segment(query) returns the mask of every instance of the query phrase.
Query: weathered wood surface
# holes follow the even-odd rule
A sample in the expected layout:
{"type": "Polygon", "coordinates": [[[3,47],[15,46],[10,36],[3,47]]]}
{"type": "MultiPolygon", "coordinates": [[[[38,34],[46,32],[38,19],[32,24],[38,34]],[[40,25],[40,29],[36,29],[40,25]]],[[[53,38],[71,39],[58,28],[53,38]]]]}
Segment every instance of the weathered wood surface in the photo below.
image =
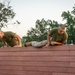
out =
{"type": "Polygon", "coordinates": [[[30,47],[14,48],[0,48],[0,75],[75,75],[75,45],[65,45],[61,46],[51,46],[47,48],[36,48],[30,47]]]}

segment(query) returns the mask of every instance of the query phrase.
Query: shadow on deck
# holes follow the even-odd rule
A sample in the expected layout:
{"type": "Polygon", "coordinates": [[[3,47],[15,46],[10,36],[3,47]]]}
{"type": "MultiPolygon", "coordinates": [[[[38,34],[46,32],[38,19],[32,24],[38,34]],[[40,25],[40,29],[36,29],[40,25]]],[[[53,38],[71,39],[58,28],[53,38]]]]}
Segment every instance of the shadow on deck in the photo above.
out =
{"type": "Polygon", "coordinates": [[[51,46],[47,48],[36,48],[30,47],[14,48],[0,48],[0,75],[75,75],[75,45],[65,45],[61,46],[51,46]]]}

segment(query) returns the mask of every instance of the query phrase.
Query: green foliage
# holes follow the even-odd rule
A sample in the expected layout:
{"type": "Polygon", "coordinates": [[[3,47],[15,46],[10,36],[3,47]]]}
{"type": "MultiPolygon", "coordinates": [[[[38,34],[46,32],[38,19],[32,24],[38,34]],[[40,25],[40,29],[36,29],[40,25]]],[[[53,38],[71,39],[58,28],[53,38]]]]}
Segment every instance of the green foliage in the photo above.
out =
{"type": "MultiPolygon", "coordinates": [[[[4,27],[5,27],[9,25],[9,24],[13,25],[11,24],[19,24],[21,23],[17,21],[13,23],[8,22],[11,20],[15,17],[16,13],[13,11],[12,6],[8,5],[11,3],[6,0],[2,3],[1,1],[0,4],[0,32],[3,26],[4,27]]],[[[0,41],[0,47],[4,44],[2,43],[4,42],[0,41]]]]}
{"type": "MultiPolygon", "coordinates": [[[[53,20],[54,21],[50,20],[46,20],[48,21],[44,20],[44,18],[41,20],[37,20],[36,23],[35,28],[31,28],[31,30],[28,30],[27,36],[23,39],[27,40],[24,42],[33,41],[40,41],[48,38],[45,37],[47,36],[47,32],[54,28],[54,27],[58,27],[58,22],[53,20]]],[[[62,20],[66,20],[66,28],[68,35],[68,41],[67,39],[68,43],[69,44],[73,42],[75,45],[75,4],[72,11],[66,11],[68,12],[64,11],[62,12],[61,17],[64,19],[62,20]]]]}
{"type": "Polygon", "coordinates": [[[67,20],[66,21],[67,32],[69,36],[68,41],[69,44],[70,42],[71,44],[72,40],[75,45],[75,6],[74,6],[72,11],[71,12],[69,11],[66,12],[64,11],[61,16],[62,16],[63,20],[67,20]]]}
{"type": "MultiPolygon", "coordinates": [[[[0,2],[0,31],[1,29],[1,28],[6,26],[9,25],[9,21],[15,17],[16,13],[13,11],[12,6],[8,5],[11,3],[9,2],[8,2],[5,0],[5,2],[4,3],[0,2]]],[[[17,23],[15,24],[20,24],[20,22],[16,21],[17,22],[13,23],[13,24],[17,23]]]]}
{"type": "Polygon", "coordinates": [[[44,18],[41,20],[37,20],[36,23],[35,28],[31,28],[31,30],[28,30],[27,37],[25,37],[26,41],[26,42],[31,41],[40,41],[48,39],[47,38],[47,33],[53,28],[58,26],[58,22],[57,22],[53,20],[54,21],[49,20],[45,21],[47,20],[44,20],[44,18]]]}
{"type": "Polygon", "coordinates": [[[0,47],[4,46],[4,44],[1,38],[0,40],[0,47]]]}

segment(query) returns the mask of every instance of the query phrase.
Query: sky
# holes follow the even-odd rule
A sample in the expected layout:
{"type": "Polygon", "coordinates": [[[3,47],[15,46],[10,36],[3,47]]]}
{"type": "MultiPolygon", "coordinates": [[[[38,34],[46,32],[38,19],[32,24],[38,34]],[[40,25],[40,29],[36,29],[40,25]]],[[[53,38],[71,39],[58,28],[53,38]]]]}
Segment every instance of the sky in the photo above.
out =
{"type": "Polygon", "coordinates": [[[69,11],[67,10],[71,11],[75,3],[75,0],[9,0],[10,2],[10,6],[12,6],[13,10],[16,14],[16,15],[13,20],[15,21],[16,20],[20,21],[22,23],[19,25],[10,25],[7,27],[1,29],[4,31],[12,31],[18,34],[20,37],[25,36],[26,36],[28,29],[29,31],[31,27],[35,28],[35,23],[37,19],[41,20],[43,17],[45,20],[49,20],[48,19],[57,21],[59,23],[65,23],[65,21],[63,21],[61,15],[63,11],[69,11]]]}

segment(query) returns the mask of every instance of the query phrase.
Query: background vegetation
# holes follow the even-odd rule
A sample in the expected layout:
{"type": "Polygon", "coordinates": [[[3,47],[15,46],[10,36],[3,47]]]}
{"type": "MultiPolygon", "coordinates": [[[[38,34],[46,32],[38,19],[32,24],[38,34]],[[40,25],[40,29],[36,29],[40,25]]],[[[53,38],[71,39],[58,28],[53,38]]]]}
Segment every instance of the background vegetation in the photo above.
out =
{"type": "MultiPolygon", "coordinates": [[[[35,28],[31,27],[31,28],[29,31],[28,29],[27,36],[23,36],[22,39],[23,45],[25,42],[32,41],[41,41],[47,39],[46,36],[47,38],[47,33],[52,29],[55,27],[59,27],[57,26],[59,25],[57,21],[48,19],[49,20],[45,20],[43,17],[41,20],[37,19],[35,23],[35,28]]],[[[63,11],[61,15],[63,21],[64,19],[66,22],[66,29],[69,37],[67,41],[68,44],[72,43],[75,44],[75,6],[74,4],[72,11],[63,11]]],[[[10,2],[1,3],[0,1],[0,29],[1,31],[2,27],[8,26],[10,22],[10,20],[14,18],[16,14],[13,10],[12,7],[11,5],[10,7],[10,2]]],[[[13,23],[10,25],[15,24],[17,24],[15,23],[19,24],[21,23],[17,21],[13,23]]],[[[3,43],[1,39],[0,40],[0,46],[4,44],[3,43]]]]}
{"type": "MultiPolygon", "coordinates": [[[[58,22],[53,20],[53,21],[48,19],[47,22],[45,19],[44,21],[44,17],[42,20],[37,20],[35,24],[35,28],[30,28],[32,29],[28,30],[27,36],[23,36],[22,39],[25,39],[25,42],[36,40],[34,41],[40,41],[48,38],[45,37],[47,36],[47,32],[54,28],[54,27],[58,27],[59,23],[58,25],[58,22]]],[[[67,11],[63,11],[61,15],[63,21],[64,19],[66,22],[66,29],[69,37],[67,41],[67,44],[71,44],[71,43],[75,44],[75,6],[74,4],[73,9],[74,10],[70,11],[65,12],[67,11]]]]}

